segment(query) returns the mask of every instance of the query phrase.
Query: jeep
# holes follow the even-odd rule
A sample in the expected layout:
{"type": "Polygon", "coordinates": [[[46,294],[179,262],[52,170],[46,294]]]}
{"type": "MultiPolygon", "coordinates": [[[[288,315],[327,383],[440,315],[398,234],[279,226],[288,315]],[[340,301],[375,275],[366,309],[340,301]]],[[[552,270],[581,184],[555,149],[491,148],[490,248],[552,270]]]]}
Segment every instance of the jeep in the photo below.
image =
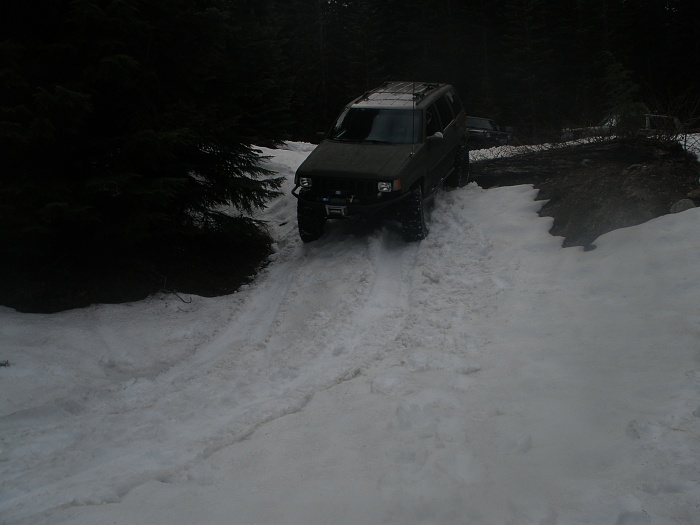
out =
{"type": "Polygon", "coordinates": [[[433,195],[443,182],[451,187],[463,187],[469,180],[469,159],[465,111],[453,87],[447,84],[404,82],[386,82],[349,103],[340,114],[323,140],[302,163],[296,172],[292,193],[297,199],[297,214],[299,234],[303,242],[313,242],[323,234],[326,221],[332,219],[370,218],[376,216],[396,217],[401,223],[404,237],[408,242],[424,239],[428,232],[424,210],[424,201],[433,195]]]}
{"type": "Polygon", "coordinates": [[[468,149],[475,150],[489,148],[497,146],[508,145],[511,141],[511,137],[509,133],[501,130],[494,120],[489,118],[468,116],[466,117],[469,134],[468,149]]]}

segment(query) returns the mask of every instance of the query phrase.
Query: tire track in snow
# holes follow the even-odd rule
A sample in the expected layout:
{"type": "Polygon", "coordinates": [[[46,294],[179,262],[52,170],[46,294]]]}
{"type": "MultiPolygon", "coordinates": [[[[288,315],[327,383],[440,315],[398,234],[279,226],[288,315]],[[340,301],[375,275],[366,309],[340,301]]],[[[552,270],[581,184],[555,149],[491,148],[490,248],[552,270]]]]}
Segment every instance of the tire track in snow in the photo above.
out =
{"type": "MultiPolygon", "coordinates": [[[[335,226],[321,241],[304,247],[289,230],[279,243],[283,248],[251,287],[219,302],[230,311],[230,321],[193,353],[156,376],[124,384],[121,391],[112,390],[84,404],[82,418],[94,431],[92,435],[76,434],[71,428],[70,417],[47,431],[64,433],[61,451],[48,451],[29,472],[41,469],[49,480],[71,471],[70,479],[53,480],[14,501],[18,506],[35,512],[64,504],[94,504],[120,500],[132,488],[151,479],[166,481],[187,477],[191,465],[221,449],[243,439],[266,422],[303,409],[315,393],[352,378],[379,360],[390,359],[412,372],[442,370],[470,374],[479,368],[472,355],[478,346],[469,330],[469,311],[486,307],[482,271],[488,266],[490,247],[459,206],[465,206],[464,195],[447,196],[435,211],[431,234],[423,243],[404,244],[394,223],[369,233],[351,224],[335,226]],[[113,491],[91,492],[89,480],[97,476],[113,480],[113,491]],[[143,467],[139,473],[129,471],[135,456],[143,467]],[[111,435],[110,428],[131,429],[122,435],[111,435]],[[51,464],[55,456],[61,456],[61,464],[51,464]]],[[[393,393],[391,381],[377,384],[389,394],[393,393]]]]}
{"type": "Polygon", "coordinates": [[[381,373],[371,373],[371,393],[393,400],[396,410],[387,420],[387,433],[391,438],[382,441],[383,461],[387,463],[377,482],[377,488],[388,510],[382,521],[389,523],[413,522],[419,512],[426,522],[454,522],[454,504],[473,486],[479,486],[488,470],[469,443],[471,420],[480,410],[473,406],[472,391],[482,369],[483,348],[487,346],[489,334],[473,325],[473,321],[496,313],[508,290],[508,285],[498,288],[495,284],[496,277],[506,283],[517,268],[517,260],[495,260],[495,247],[482,228],[470,219],[472,207],[477,206],[482,190],[475,185],[438,195],[430,220],[431,233],[422,243],[416,256],[405,326],[395,343],[396,364],[392,367],[383,366],[381,373]],[[435,485],[441,487],[440,496],[428,504],[422,495],[434,492],[435,485]]]}
{"type": "MultiPolygon", "coordinates": [[[[14,500],[14,506],[37,512],[64,504],[84,505],[118,501],[135,486],[151,479],[170,480],[186,474],[188,465],[244,438],[261,425],[276,418],[302,409],[316,391],[353,377],[368,361],[375,359],[382,342],[373,336],[378,325],[394,326],[383,333],[390,339],[401,327],[407,291],[402,279],[410,272],[415,246],[404,252],[393,232],[381,231],[369,236],[345,237],[342,232],[315,247],[291,243],[250,289],[231,297],[231,318],[228,324],[190,356],[154,377],[124,384],[122,390],[106,392],[97,399],[85,401],[81,416],[95,432],[90,436],[77,434],[71,429],[70,416],[44,432],[63,434],[60,451],[48,450],[33,459],[37,464],[28,471],[43,470],[48,483],[14,500]],[[96,476],[113,479],[114,491],[93,493],[88,482],[96,476]],[[137,473],[129,471],[135,455],[144,469],[137,473]],[[131,428],[125,435],[111,435],[109,428],[131,428]],[[383,322],[388,314],[393,318],[392,324],[383,322]],[[52,463],[55,456],[62,457],[60,463],[52,463]],[[161,465],[171,464],[165,472],[161,465]],[[100,457],[98,464],[91,457],[100,457]]],[[[15,479],[19,487],[25,483],[22,473],[15,479]]]]}
{"type": "MultiPolygon", "coordinates": [[[[406,348],[433,348],[436,352],[435,360],[447,352],[465,359],[476,354],[478,345],[470,328],[470,316],[476,312],[483,313],[485,309],[493,308],[493,292],[488,275],[492,272],[491,261],[493,248],[478,226],[469,219],[470,202],[476,198],[479,190],[474,186],[439,194],[436,206],[431,215],[431,234],[424,242],[418,255],[413,278],[414,284],[411,293],[411,322],[403,337],[406,348]]],[[[472,368],[477,365],[470,363],[464,368],[472,368]]]]}

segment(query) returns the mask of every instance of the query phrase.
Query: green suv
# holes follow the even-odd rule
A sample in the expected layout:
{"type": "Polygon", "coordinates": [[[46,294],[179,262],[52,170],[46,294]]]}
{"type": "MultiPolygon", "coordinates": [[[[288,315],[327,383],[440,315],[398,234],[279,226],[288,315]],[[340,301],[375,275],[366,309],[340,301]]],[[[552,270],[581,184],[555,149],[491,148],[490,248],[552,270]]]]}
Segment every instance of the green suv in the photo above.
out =
{"type": "Polygon", "coordinates": [[[326,220],[386,215],[396,217],[401,222],[405,239],[410,242],[423,239],[428,233],[424,212],[424,200],[436,191],[442,182],[454,187],[465,186],[469,175],[469,158],[466,146],[467,132],[465,112],[453,87],[447,84],[402,82],[387,82],[349,103],[340,114],[327,135],[296,171],[293,194],[297,199],[297,214],[300,237],[305,242],[313,241],[322,236],[326,220]]]}

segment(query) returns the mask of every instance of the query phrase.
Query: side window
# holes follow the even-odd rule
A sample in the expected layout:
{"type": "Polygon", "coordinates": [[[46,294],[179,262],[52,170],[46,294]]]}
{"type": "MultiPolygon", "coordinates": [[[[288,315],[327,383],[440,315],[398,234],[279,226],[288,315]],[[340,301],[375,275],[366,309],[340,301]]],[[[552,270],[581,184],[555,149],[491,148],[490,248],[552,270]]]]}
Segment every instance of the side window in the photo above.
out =
{"type": "Polygon", "coordinates": [[[441,125],[441,130],[445,130],[452,121],[454,117],[452,110],[445,96],[442,96],[436,101],[434,106],[437,111],[438,115],[441,125]]]}
{"type": "Polygon", "coordinates": [[[426,136],[431,136],[437,132],[443,129],[440,123],[437,113],[435,105],[426,108],[426,136]]]}

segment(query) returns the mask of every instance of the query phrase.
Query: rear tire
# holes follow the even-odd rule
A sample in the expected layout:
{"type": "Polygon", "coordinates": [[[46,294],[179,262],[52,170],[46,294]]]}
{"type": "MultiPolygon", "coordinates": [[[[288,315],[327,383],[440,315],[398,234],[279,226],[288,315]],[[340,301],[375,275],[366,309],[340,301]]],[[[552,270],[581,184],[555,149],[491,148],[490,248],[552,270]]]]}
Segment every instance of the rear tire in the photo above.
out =
{"type": "Polygon", "coordinates": [[[314,241],[321,237],[324,232],[326,217],[316,211],[312,208],[304,205],[301,201],[298,201],[297,206],[297,218],[299,234],[302,241],[306,243],[314,241]]]}
{"type": "Polygon", "coordinates": [[[411,192],[402,204],[401,213],[401,221],[403,229],[403,237],[408,242],[413,242],[424,239],[428,235],[428,230],[425,218],[425,209],[423,197],[422,187],[418,184],[411,192]]]}
{"type": "Polygon", "coordinates": [[[453,172],[449,175],[445,181],[446,185],[453,187],[464,187],[469,181],[469,149],[465,146],[461,146],[457,153],[455,159],[453,172]]]}

